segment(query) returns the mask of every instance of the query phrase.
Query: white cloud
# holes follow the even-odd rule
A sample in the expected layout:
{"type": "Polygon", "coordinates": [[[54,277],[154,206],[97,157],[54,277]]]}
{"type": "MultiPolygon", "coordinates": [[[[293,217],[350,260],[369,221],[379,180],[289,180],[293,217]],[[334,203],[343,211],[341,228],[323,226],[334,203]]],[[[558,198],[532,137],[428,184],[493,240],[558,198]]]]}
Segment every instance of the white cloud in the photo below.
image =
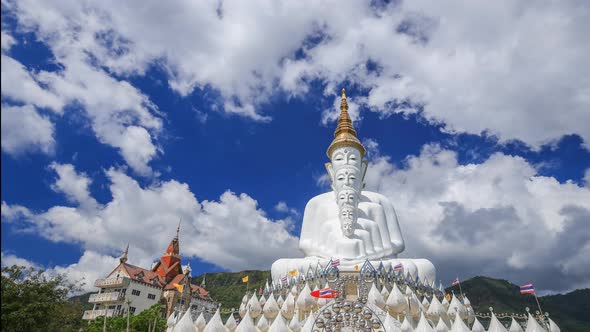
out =
{"type": "Polygon", "coordinates": [[[16,45],[16,40],[8,33],[4,30],[2,28],[1,33],[1,47],[2,51],[8,51],[15,43],[16,45]]]}
{"type": "Polygon", "coordinates": [[[30,151],[39,151],[46,154],[53,153],[55,144],[54,133],[54,127],[51,121],[47,117],[40,115],[31,105],[19,106],[14,106],[2,105],[1,137],[2,141],[1,146],[3,151],[9,154],[17,156],[30,151]]]}
{"type": "Polygon", "coordinates": [[[269,220],[257,206],[257,202],[246,194],[237,195],[228,191],[221,195],[218,201],[208,201],[198,202],[186,184],[172,180],[143,188],[134,180],[120,171],[112,169],[106,172],[111,182],[110,189],[113,199],[105,205],[100,205],[87,193],[90,181],[86,175],[78,173],[71,165],[52,164],[51,168],[56,171],[58,177],[53,187],[57,191],[64,193],[75,206],[55,206],[42,213],[35,213],[21,206],[2,204],[2,222],[13,222],[17,228],[26,229],[54,242],[80,243],[86,251],[92,251],[100,255],[118,255],[125,244],[129,242],[133,252],[129,261],[140,262],[145,266],[161,255],[174,235],[177,221],[182,217],[181,250],[184,257],[197,257],[226,269],[235,270],[250,268],[267,268],[275,259],[299,255],[297,238],[289,234],[292,223],[289,219],[281,220],[269,220]]]}
{"type": "Polygon", "coordinates": [[[289,213],[295,216],[299,216],[299,212],[294,208],[288,206],[286,202],[282,201],[280,201],[275,205],[274,209],[279,212],[285,213],[289,213]]]}
{"type": "Polygon", "coordinates": [[[441,5],[435,1],[395,2],[377,9],[363,2],[256,2],[229,1],[200,3],[181,2],[171,6],[156,2],[145,3],[140,7],[121,1],[103,1],[83,4],[77,1],[29,1],[10,3],[21,25],[37,32],[67,68],[70,64],[64,58],[72,55],[91,54],[96,62],[121,75],[144,74],[151,65],[163,67],[167,72],[170,86],[183,96],[195,89],[211,87],[221,94],[220,108],[260,121],[268,121],[270,116],[260,114],[259,107],[280,88],[294,97],[307,92],[311,81],[318,79],[327,85],[326,91],[334,93],[346,79],[367,91],[367,96],[357,101],[384,116],[394,113],[415,113],[424,105],[423,117],[435,123],[444,123],[444,130],[480,134],[483,130],[498,135],[502,141],[519,139],[535,147],[566,134],[578,133],[588,142],[590,133],[585,123],[590,122],[587,110],[590,104],[590,75],[586,60],[590,44],[585,33],[590,27],[590,5],[573,1],[556,3],[544,1],[525,5],[511,1],[494,1],[484,5],[458,0],[441,5]]]}
{"type": "Polygon", "coordinates": [[[590,204],[590,190],[572,182],[560,183],[553,178],[538,175],[536,169],[522,158],[497,153],[481,164],[459,165],[455,152],[442,149],[435,145],[426,145],[420,155],[407,157],[404,169],[396,169],[385,156],[373,160],[367,173],[367,188],[382,193],[391,199],[396,208],[406,243],[405,257],[422,257],[431,259],[442,273],[443,281],[458,274],[466,276],[483,275],[506,278],[515,282],[536,281],[539,288],[560,291],[578,287],[588,287],[590,283],[587,273],[580,272],[590,270],[590,204]]]}
{"type": "MultiPolygon", "coordinates": [[[[47,268],[29,260],[3,252],[1,254],[2,267],[15,265],[33,268],[37,270],[43,270],[46,275],[50,277],[59,274],[64,275],[67,281],[75,284],[81,287],[80,292],[88,292],[95,291],[94,282],[96,279],[103,278],[119,264],[118,258],[113,257],[106,255],[101,255],[92,251],[85,251],[78,262],[68,265],[61,266],[59,265],[47,268]]],[[[72,296],[79,292],[75,291],[72,296]]]]}
{"type": "Polygon", "coordinates": [[[50,109],[55,112],[61,113],[64,102],[62,98],[43,88],[39,84],[37,76],[28,72],[24,66],[19,62],[8,56],[2,54],[1,59],[2,64],[1,69],[1,93],[3,98],[8,98],[16,101],[34,105],[38,107],[50,109]]]}
{"type": "Polygon", "coordinates": [[[76,172],[72,164],[60,164],[53,162],[49,167],[56,172],[58,176],[55,182],[52,186],[52,189],[57,192],[62,193],[67,197],[70,202],[77,203],[81,206],[89,208],[95,208],[98,204],[95,199],[90,196],[89,187],[92,181],[86,174],[76,172]]]}
{"type": "Polygon", "coordinates": [[[19,257],[12,254],[5,253],[3,250],[0,254],[1,255],[1,259],[0,259],[2,268],[3,267],[12,266],[12,265],[23,266],[27,268],[31,268],[40,269],[40,266],[28,260],[19,257]]]}

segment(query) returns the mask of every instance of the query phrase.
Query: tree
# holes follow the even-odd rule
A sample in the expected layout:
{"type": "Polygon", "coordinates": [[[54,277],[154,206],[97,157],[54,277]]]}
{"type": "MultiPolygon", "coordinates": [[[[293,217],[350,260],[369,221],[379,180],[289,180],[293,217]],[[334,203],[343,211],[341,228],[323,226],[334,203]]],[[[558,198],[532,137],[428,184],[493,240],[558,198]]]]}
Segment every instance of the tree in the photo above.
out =
{"type": "Polygon", "coordinates": [[[68,282],[63,274],[49,275],[41,270],[14,265],[2,268],[1,281],[1,319],[2,331],[10,332],[31,331],[77,331],[81,324],[80,309],[75,305],[67,301],[67,297],[71,292],[80,290],[81,284],[68,282]]]}
{"type": "MultiPolygon", "coordinates": [[[[156,324],[155,331],[160,332],[165,330],[166,326],[166,321],[162,316],[162,309],[161,304],[156,304],[136,315],[132,315],[130,318],[130,331],[148,331],[148,327],[154,328],[154,321],[156,324]]],[[[118,317],[107,317],[106,330],[110,332],[126,332],[126,315],[118,317]]],[[[83,326],[83,330],[86,332],[103,332],[104,317],[99,317],[87,325],[83,326]]]]}

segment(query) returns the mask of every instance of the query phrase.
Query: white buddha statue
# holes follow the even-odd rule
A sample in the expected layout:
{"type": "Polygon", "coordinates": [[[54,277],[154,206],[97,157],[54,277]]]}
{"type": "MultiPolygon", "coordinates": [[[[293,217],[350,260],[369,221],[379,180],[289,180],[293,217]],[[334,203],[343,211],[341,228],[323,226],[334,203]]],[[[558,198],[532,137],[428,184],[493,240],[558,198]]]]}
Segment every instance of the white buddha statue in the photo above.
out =
{"type": "Polygon", "coordinates": [[[332,191],[313,197],[307,204],[305,208],[299,246],[306,257],[302,259],[282,259],[275,262],[272,267],[273,278],[278,279],[292,269],[304,270],[308,265],[319,263],[325,265],[331,259],[340,259],[341,264],[340,269],[344,271],[353,271],[355,265],[361,264],[368,259],[375,262],[375,267],[381,262],[395,265],[401,261],[407,271],[423,280],[427,279],[431,282],[435,280],[435,268],[429,261],[422,259],[397,259],[397,254],[402,252],[405,247],[398,220],[394,207],[386,197],[378,193],[363,190],[363,179],[366,172],[368,163],[362,159],[365,154],[365,149],[357,137],[348,113],[348,107],[345,93],[343,89],[340,116],[333,140],[326,153],[332,162],[325,164],[330,177],[332,191]]]}

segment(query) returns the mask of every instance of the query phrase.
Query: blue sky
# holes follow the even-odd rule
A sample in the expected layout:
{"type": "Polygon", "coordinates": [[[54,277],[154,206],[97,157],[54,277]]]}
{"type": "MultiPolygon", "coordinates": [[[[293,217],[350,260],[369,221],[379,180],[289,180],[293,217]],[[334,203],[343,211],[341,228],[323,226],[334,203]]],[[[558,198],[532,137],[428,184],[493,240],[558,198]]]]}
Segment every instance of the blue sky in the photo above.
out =
{"type": "Polygon", "coordinates": [[[182,217],[181,250],[197,275],[208,271],[267,269],[276,258],[300,256],[296,245],[305,204],[312,197],[328,190],[323,163],[334,129],[340,88],[346,87],[358,135],[368,149],[370,165],[366,187],[390,197],[398,212],[407,247],[402,256],[432,259],[443,282],[484,274],[517,282],[535,281],[540,289],[559,292],[590,285],[586,271],[590,268],[590,151],[590,81],[584,58],[588,53],[588,5],[571,2],[560,4],[486,4],[489,8],[452,1],[444,8],[427,1],[362,4],[322,3],[302,9],[299,4],[181,3],[171,7],[147,2],[141,4],[9,1],[2,3],[2,262],[28,264],[92,281],[110,270],[122,248],[130,242],[130,263],[147,266],[161,254],[182,217]]]}

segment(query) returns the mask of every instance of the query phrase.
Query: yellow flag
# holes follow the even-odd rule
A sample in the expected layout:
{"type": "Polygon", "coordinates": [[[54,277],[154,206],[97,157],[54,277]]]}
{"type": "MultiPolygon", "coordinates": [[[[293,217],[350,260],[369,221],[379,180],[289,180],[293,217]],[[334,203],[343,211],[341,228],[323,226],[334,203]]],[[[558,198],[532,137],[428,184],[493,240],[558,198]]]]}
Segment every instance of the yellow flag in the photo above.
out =
{"type": "Polygon", "coordinates": [[[359,266],[357,265],[354,266],[355,271],[358,271],[359,270],[359,266]]]}
{"type": "Polygon", "coordinates": [[[294,269],[295,270],[292,270],[288,272],[290,274],[288,275],[295,276],[298,274],[298,270],[294,269]]]}
{"type": "Polygon", "coordinates": [[[451,298],[450,294],[447,293],[445,296],[445,298],[448,300],[446,301],[451,301],[452,298],[451,298]]]}
{"type": "Polygon", "coordinates": [[[177,288],[177,289],[181,294],[183,291],[183,287],[185,286],[175,283],[172,285],[177,288]]]}
{"type": "Polygon", "coordinates": [[[249,279],[249,276],[245,276],[247,277],[243,277],[242,280],[243,283],[247,283],[249,279]]]}

